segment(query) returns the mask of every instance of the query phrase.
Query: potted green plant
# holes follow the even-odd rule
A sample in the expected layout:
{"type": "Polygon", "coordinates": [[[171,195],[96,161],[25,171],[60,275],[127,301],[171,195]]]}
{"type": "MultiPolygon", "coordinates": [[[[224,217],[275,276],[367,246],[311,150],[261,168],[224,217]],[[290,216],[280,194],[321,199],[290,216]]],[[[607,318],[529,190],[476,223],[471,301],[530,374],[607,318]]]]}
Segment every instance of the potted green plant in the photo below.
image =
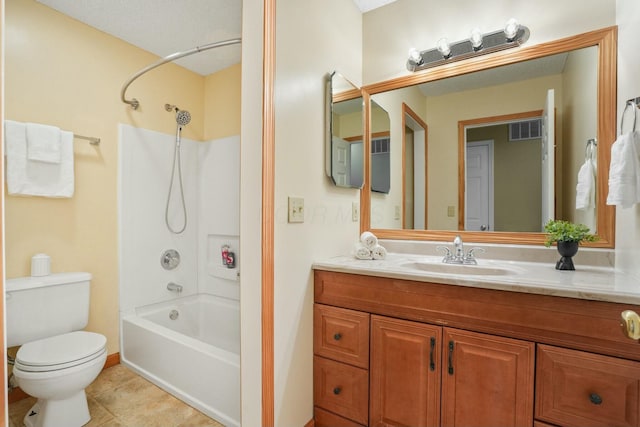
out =
{"type": "Polygon", "coordinates": [[[557,249],[562,257],[556,264],[556,269],[561,270],[575,270],[572,258],[577,252],[581,242],[593,242],[598,240],[598,236],[590,233],[590,229],[585,224],[578,224],[563,220],[550,220],[544,225],[544,230],[547,234],[545,242],[545,246],[550,247],[553,243],[557,243],[557,249]]]}

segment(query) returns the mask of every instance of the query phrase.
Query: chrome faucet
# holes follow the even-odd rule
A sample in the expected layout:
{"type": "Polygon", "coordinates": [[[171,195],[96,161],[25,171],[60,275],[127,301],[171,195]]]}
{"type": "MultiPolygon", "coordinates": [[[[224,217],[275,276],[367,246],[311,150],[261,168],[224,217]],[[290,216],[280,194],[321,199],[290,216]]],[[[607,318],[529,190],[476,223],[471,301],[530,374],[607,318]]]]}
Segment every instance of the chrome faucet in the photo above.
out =
{"type": "Polygon", "coordinates": [[[167,290],[168,290],[172,292],[181,293],[183,289],[182,285],[177,284],[173,282],[169,282],[167,285],[167,290]]]}
{"type": "Polygon", "coordinates": [[[475,257],[475,252],[484,252],[484,249],[476,247],[472,248],[465,254],[463,242],[461,237],[458,234],[453,241],[453,252],[447,247],[443,246],[439,246],[435,249],[445,252],[445,255],[442,261],[443,263],[454,264],[459,264],[476,265],[477,261],[475,257]]]}

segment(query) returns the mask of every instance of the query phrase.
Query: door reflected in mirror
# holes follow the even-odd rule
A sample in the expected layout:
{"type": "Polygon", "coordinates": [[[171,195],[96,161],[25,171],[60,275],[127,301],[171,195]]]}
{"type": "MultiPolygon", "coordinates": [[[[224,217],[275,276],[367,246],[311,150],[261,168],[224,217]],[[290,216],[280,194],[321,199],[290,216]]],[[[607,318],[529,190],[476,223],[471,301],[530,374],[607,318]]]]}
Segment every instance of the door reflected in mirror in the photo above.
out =
{"type": "MultiPolygon", "coordinates": [[[[448,241],[459,234],[468,241],[525,244],[544,244],[543,222],[548,218],[562,219],[585,224],[598,235],[599,241],[588,246],[614,247],[615,210],[605,202],[611,146],[616,136],[616,83],[617,64],[616,27],[609,27],[537,45],[457,63],[365,86],[362,93],[388,111],[390,119],[390,190],[382,202],[371,190],[362,193],[361,230],[372,229],[380,238],[448,241]],[[506,161],[515,164],[519,179],[498,177],[498,169],[504,166],[498,158],[493,158],[494,222],[480,220],[474,232],[466,228],[465,219],[470,197],[477,196],[467,179],[467,128],[497,117],[515,116],[515,120],[523,119],[522,115],[546,109],[550,113],[541,122],[543,136],[546,125],[554,141],[539,140],[537,154],[531,151],[506,161]],[[417,164],[414,149],[413,160],[410,145],[411,134],[403,123],[402,105],[407,105],[425,124],[425,178],[418,176],[410,166],[417,164]],[[586,200],[577,200],[576,187],[579,169],[587,162],[587,154],[597,165],[591,202],[586,208],[576,209],[586,200]],[[496,194],[501,186],[509,187],[524,180],[535,181],[535,186],[507,189],[504,213],[496,215],[496,194]],[[527,219],[513,207],[522,206],[521,198],[528,198],[527,219]],[[554,91],[554,102],[548,108],[546,99],[550,89],[554,91]],[[425,184],[424,192],[412,187],[410,182],[425,184]],[[424,202],[424,215],[416,207],[424,202]],[[416,218],[425,216],[422,225],[416,218]],[[543,170],[545,160],[550,167],[543,170]],[[534,162],[538,171],[533,175],[534,162]]],[[[513,141],[508,144],[527,144],[513,141]]]]}
{"type": "MultiPolygon", "coordinates": [[[[589,212],[575,210],[575,189],[578,170],[584,161],[586,142],[598,135],[598,46],[591,46],[481,71],[372,94],[372,136],[378,119],[373,113],[376,104],[389,112],[391,166],[390,189],[384,198],[372,193],[371,228],[389,229],[541,232],[548,219],[558,218],[584,223],[596,230],[595,204],[589,212]],[[425,135],[421,138],[429,143],[424,153],[412,144],[413,132],[405,124],[407,115],[402,109],[410,110],[417,120],[424,123],[425,135]],[[524,133],[525,127],[535,125],[536,134],[532,137],[524,133]]],[[[376,158],[373,152],[370,157],[372,168],[371,189],[380,178],[375,169],[376,158]]]]}
{"type": "Polygon", "coordinates": [[[364,181],[364,161],[363,128],[363,99],[360,90],[347,79],[336,71],[328,75],[326,85],[326,139],[325,156],[326,172],[336,186],[351,188],[361,188],[364,181]]]}

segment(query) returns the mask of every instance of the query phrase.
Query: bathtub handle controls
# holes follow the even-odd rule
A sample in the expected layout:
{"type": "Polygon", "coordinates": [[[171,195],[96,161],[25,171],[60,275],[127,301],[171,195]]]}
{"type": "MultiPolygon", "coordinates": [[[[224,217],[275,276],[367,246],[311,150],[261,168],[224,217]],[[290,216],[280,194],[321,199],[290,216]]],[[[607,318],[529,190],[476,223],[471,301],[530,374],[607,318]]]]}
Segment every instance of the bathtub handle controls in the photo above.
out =
{"type": "Polygon", "coordinates": [[[166,270],[172,270],[178,267],[180,263],[180,255],[176,249],[170,249],[163,252],[160,259],[160,263],[162,267],[166,270]]]}
{"type": "Polygon", "coordinates": [[[182,292],[183,288],[182,286],[173,282],[169,282],[167,285],[167,290],[171,291],[172,292],[180,293],[182,292]]]}

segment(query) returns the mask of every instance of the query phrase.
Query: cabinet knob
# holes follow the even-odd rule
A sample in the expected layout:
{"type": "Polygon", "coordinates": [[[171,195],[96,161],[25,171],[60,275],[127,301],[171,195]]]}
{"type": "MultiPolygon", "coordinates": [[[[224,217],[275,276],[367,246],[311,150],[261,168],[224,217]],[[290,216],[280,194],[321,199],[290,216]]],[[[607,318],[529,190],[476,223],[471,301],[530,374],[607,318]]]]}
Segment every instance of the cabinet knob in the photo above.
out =
{"type": "Polygon", "coordinates": [[[621,325],[623,332],[628,338],[636,340],[640,340],[640,316],[635,312],[631,310],[626,310],[621,313],[621,317],[622,321],[621,325]]]}
{"type": "Polygon", "coordinates": [[[590,400],[592,404],[598,405],[602,404],[603,400],[601,396],[596,393],[591,393],[589,397],[590,400]]]}
{"type": "Polygon", "coordinates": [[[337,334],[333,334],[335,335],[333,336],[334,340],[339,341],[342,337],[343,336],[339,333],[335,333],[337,334]]]}
{"type": "Polygon", "coordinates": [[[336,395],[339,395],[341,392],[341,387],[336,387],[333,389],[333,393],[336,395]]]}

